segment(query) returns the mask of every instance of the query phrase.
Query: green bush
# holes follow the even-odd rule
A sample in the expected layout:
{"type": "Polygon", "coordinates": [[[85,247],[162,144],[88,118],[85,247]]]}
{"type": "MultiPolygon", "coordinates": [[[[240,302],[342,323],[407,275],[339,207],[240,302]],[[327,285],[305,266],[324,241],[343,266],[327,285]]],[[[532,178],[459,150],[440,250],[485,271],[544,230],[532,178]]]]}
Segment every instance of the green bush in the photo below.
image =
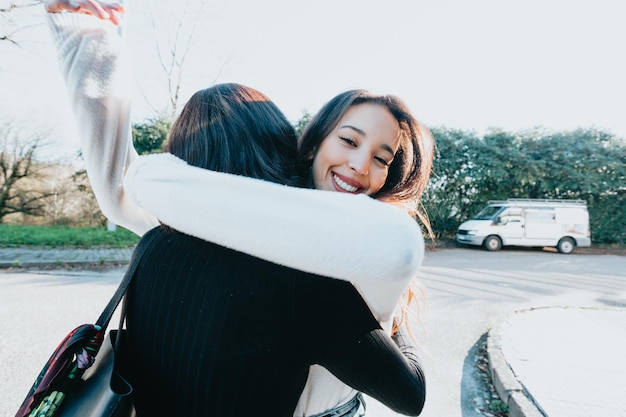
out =
{"type": "Polygon", "coordinates": [[[46,246],[55,247],[60,246],[83,247],[101,246],[116,247],[128,247],[133,246],[138,242],[139,238],[137,235],[119,226],[114,233],[103,227],[85,227],[81,228],[62,226],[27,226],[0,224],[0,246],[46,246]]]}
{"type": "Polygon", "coordinates": [[[492,130],[481,137],[471,132],[441,128],[431,130],[437,144],[437,151],[432,178],[424,198],[424,203],[437,238],[453,238],[459,224],[473,216],[491,200],[503,200],[509,198],[562,199],[580,199],[588,202],[592,242],[606,244],[626,244],[626,145],[626,141],[612,134],[594,129],[580,129],[569,132],[546,132],[540,129],[516,133],[492,130]]]}

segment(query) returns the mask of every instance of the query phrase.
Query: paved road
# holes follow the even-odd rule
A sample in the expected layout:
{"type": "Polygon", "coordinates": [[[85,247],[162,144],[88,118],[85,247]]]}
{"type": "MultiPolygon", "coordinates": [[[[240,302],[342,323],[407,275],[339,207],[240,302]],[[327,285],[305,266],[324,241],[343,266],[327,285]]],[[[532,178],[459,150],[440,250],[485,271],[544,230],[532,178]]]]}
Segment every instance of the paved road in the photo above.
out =
{"type": "MultiPolygon", "coordinates": [[[[484,334],[501,319],[516,310],[544,306],[626,306],[626,256],[573,254],[569,255],[527,250],[504,250],[496,253],[470,248],[466,249],[449,249],[427,253],[421,279],[425,290],[426,303],[420,315],[421,324],[413,328],[422,342],[424,362],[428,380],[428,397],[423,416],[464,417],[484,416],[483,392],[474,362],[476,352],[484,334]]],[[[122,275],[123,268],[92,270],[63,270],[14,272],[0,271],[0,364],[0,417],[11,417],[41,366],[58,342],[70,329],[83,322],[93,322],[114,290],[122,275]]],[[[369,415],[383,417],[396,415],[370,400],[369,415]]]]}
{"type": "MultiPolygon", "coordinates": [[[[484,335],[491,327],[514,311],[535,307],[554,306],[626,307],[626,257],[610,255],[572,254],[568,255],[535,250],[506,249],[499,252],[487,252],[479,248],[449,249],[427,253],[421,279],[424,284],[427,304],[421,314],[422,326],[418,333],[423,341],[428,391],[423,417],[476,417],[485,415],[480,409],[488,409],[483,400],[484,394],[475,364],[475,356],[484,335]]],[[[373,416],[391,416],[395,414],[385,411],[372,413],[373,416]]]]}

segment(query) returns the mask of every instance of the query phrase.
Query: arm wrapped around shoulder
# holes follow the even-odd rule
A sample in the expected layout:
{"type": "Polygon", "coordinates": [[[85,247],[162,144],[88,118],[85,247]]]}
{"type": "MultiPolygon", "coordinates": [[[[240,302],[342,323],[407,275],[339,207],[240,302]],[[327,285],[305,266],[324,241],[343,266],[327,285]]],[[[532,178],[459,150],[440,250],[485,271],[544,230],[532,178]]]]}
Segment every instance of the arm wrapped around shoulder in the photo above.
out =
{"type": "Polygon", "coordinates": [[[159,154],[140,157],[130,166],[125,179],[124,187],[135,203],[152,213],[163,222],[182,232],[276,263],[307,272],[349,281],[357,285],[368,282],[398,286],[400,292],[417,273],[422,261],[424,250],[424,240],[418,223],[400,209],[366,196],[291,187],[251,178],[211,171],[192,166],[170,154],[159,154]]]}

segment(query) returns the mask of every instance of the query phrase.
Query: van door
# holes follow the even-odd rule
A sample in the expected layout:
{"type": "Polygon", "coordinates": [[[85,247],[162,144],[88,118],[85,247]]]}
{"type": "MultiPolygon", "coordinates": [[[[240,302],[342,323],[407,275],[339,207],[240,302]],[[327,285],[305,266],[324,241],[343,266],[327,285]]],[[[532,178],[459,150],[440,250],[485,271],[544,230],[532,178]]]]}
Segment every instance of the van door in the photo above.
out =
{"type": "Polygon", "coordinates": [[[523,209],[518,207],[507,207],[498,217],[498,227],[500,235],[506,244],[516,245],[524,236],[524,228],[523,209]]]}
{"type": "Polygon", "coordinates": [[[549,244],[549,242],[557,240],[560,236],[560,227],[557,225],[555,215],[555,209],[551,207],[532,207],[525,209],[526,229],[526,238],[539,244],[549,244]]]}

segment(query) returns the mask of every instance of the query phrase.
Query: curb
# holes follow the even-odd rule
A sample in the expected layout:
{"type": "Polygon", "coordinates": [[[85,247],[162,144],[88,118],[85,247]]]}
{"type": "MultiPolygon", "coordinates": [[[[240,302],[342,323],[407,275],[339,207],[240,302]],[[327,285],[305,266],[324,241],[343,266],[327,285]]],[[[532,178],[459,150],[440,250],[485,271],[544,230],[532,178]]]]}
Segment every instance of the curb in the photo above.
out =
{"type": "Polygon", "coordinates": [[[13,248],[0,248],[0,269],[17,268],[65,267],[80,266],[97,266],[117,264],[128,264],[134,248],[111,248],[107,247],[89,248],[56,248],[38,247],[34,248],[22,247],[15,247],[13,248]]]}
{"type": "MultiPolygon", "coordinates": [[[[509,417],[547,417],[546,415],[536,403],[533,398],[518,379],[505,358],[501,349],[501,336],[499,327],[501,322],[489,331],[487,339],[487,353],[489,361],[489,366],[493,381],[494,386],[501,400],[507,405],[508,409],[509,417]]],[[[507,321],[505,319],[500,322],[507,321]]]]}
{"type": "Polygon", "coordinates": [[[126,260],[120,260],[110,259],[112,260],[94,261],[90,260],[54,261],[44,261],[34,262],[17,260],[12,262],[0,261],[0,269],[6,269],[33,268],[56,267],[60,267],[58,268],[80,266],[84,267],[95,266],[127,265],[130,261],[126,260]]]}

